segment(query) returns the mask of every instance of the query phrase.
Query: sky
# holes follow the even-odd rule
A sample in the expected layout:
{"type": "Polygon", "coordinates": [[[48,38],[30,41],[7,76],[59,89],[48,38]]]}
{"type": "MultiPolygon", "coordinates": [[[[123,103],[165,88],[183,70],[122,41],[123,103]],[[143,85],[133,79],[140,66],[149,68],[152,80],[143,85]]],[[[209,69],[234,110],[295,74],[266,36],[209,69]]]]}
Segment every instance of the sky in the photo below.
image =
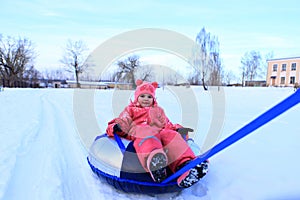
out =
{"type": "MultiPolygon", "coordinates": [[[[90,52],[109,39],[124,32],[144,28],[155,28],[171,30],[184,35],[194,40],[203,27],[211,34],[218,38],[220,45],[220,55],[224,65],[225,71],[232,71],[238,75],[241,59],[245,53],[253,50],[259,51],[263,56],[273,51],[274,58],[292,57],[300,56],[300,29],[298,22],[300,15],[299,3],[295,0],[278,1],[264,0],[242,1],[238,0],[192,1],[159,1],[133,0],[129,1],[113,0],[109,1],[95,0],[66,0],[62,1],[56,0],[51,1],[37,0],[15,0],[7,1],[1,0],[0,22],[1,26],[0,32],[3,36],[24,37],[30,39],[34,45],[37,56],[35,60],[35,65],[38,70],[62,67],[61,61],[68,40],[77,41],[81,40],[86,43],[90,52]]],[[[159,55],[155,58],[153,54],[148,59],[156,59],[166,65],[175,65],[179,63],[173,55],[159,55]]]]}

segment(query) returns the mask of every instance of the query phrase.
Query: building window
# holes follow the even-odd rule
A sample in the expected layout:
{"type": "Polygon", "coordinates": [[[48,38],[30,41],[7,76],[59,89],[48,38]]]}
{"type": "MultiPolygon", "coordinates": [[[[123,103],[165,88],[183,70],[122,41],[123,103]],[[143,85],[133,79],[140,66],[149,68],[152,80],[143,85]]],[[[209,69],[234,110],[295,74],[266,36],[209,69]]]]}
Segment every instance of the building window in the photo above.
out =
{"type": "Polygon", "coordinates": [[[277,64],[273,64],[273,71],[277,71],[278,65],[277,64]]]}
{"type": "Polygon", "coordinates": [[[290,84],[295,84],[295,78],[296,77],[292,76],[290,78],[290,84]]]}
{"type": "Polygon", "coordinates": [[[291,65],[291,69],[292,71],[296,71],[296,63],[292,63],[291,65]]]}
{"type": "Polygon", "coordinates": [[[285,84],[285,77],[281,77],[280,84],[285,84]]]}
{"type": "Polygon", "coordinates": [[[286,64],[282,64],[282,71],[286,71],[286,64]]]}

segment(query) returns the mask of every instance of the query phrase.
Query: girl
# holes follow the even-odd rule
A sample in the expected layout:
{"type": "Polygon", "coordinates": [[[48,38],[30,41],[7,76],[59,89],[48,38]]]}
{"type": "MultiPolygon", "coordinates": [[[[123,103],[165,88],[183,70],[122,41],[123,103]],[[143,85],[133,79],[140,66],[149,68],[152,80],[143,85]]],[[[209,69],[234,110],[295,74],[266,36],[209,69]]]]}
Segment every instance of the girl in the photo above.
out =
{"type": "MultiPolygon", "coordinates": [[[[133,145],[136,151],[139,160],[142,166],[151,176],[155,182],[161,182],[167,177],[166,168],[168,166],[173,173],[195,158],[194,153],[183,138],[181,134],[186,135],[193,129],[185,128],[178,124],[172,124],[165,114],[163,109],[159,107],[155,98],[155,91],[158,86],[157,82],[150,83],[137,80],[136,83],[137,87],[134,96],[134,101],[129,104],[121,113],[118,118],[113,119],[109,123],[106,131],[109,136],[113,136],[114,132],[120,136],[133,141],[133,145]]],[[[207,173],[208,163],[209,162],[205,161],[180,176],[177,180],[178,185],[181,187],[189,187],[198,181],[207,173]]]]}

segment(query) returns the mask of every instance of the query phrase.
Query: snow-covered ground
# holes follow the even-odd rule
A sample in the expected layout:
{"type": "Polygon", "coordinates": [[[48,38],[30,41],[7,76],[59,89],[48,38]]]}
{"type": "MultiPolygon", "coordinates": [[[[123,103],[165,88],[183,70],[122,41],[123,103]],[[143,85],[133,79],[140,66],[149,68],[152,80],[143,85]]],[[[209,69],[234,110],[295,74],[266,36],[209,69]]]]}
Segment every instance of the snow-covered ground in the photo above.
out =
{"type": "MultiPolygon", "coordinates": [[[[149,196],[138,194],[127,194],[116,190],[100,180],[92,173],[86,160],[88,153],[88,144],[93,136],[83,136],[82,129],[90,130],[89,124],[94,122],[86,119],[86,115],[91,115],[97,123],[99,134],[105,130],[106,123],[127,103],[128,99],[119,99],[113,90],[100,90],[87,92],[87,100],[75,90],[69,89],[13,89],[5,88],[0,94],[0,199],[6,200],[13,199],[35,200],[82,199],[184,199],[286,199],[300,199],[300,161],[299,157],[300,147],[300,106],[299,104],[272,121],[210,159],[210,170],[208,175],[193,187],[186,189],[179,194],[169,194],[154,196],[149,196]],[[84,112],[84,107],[77,108],[86,102],[93,111],[84,112]]],[[[224,88],[224,94],[225,100],[219,99],[225,106],[224,119],[221,111],[220,116],[225,120],[220,133],[216,139],[221,140],[233,133],[271,107],[293,93],[293,88],[224,88]]],[[[201,87],[193,87],[197,109],[191,106],[181,105],[181,97],[176,94],[177,89],[158,89],[157,94],[158,101],[165,110],[171,121],[175,123],[184,123],[190,126],[196,124],[194,137],[197,143],[202,147],[205,138],[213,119],[212,104],[214,97],[208,92],[203,92],[201,87]],[[188,115],[195,112],[198,116],[188,115]]],[[[183,91],[187,89],[180,87],[183,91]]]]}

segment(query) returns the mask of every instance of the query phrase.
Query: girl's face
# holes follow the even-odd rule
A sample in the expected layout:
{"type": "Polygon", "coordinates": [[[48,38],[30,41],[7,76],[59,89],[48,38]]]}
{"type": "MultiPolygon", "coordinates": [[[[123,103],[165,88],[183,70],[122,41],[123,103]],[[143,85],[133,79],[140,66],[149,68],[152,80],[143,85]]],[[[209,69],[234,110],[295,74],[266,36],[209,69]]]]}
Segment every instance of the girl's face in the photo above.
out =
{"type": "Polygon", "coordinates": [[[148,94],[141,94],[138,98],[138,103],[143,107],[148,107],[153,105],[153,99],[152,95],[148,94]]]}

